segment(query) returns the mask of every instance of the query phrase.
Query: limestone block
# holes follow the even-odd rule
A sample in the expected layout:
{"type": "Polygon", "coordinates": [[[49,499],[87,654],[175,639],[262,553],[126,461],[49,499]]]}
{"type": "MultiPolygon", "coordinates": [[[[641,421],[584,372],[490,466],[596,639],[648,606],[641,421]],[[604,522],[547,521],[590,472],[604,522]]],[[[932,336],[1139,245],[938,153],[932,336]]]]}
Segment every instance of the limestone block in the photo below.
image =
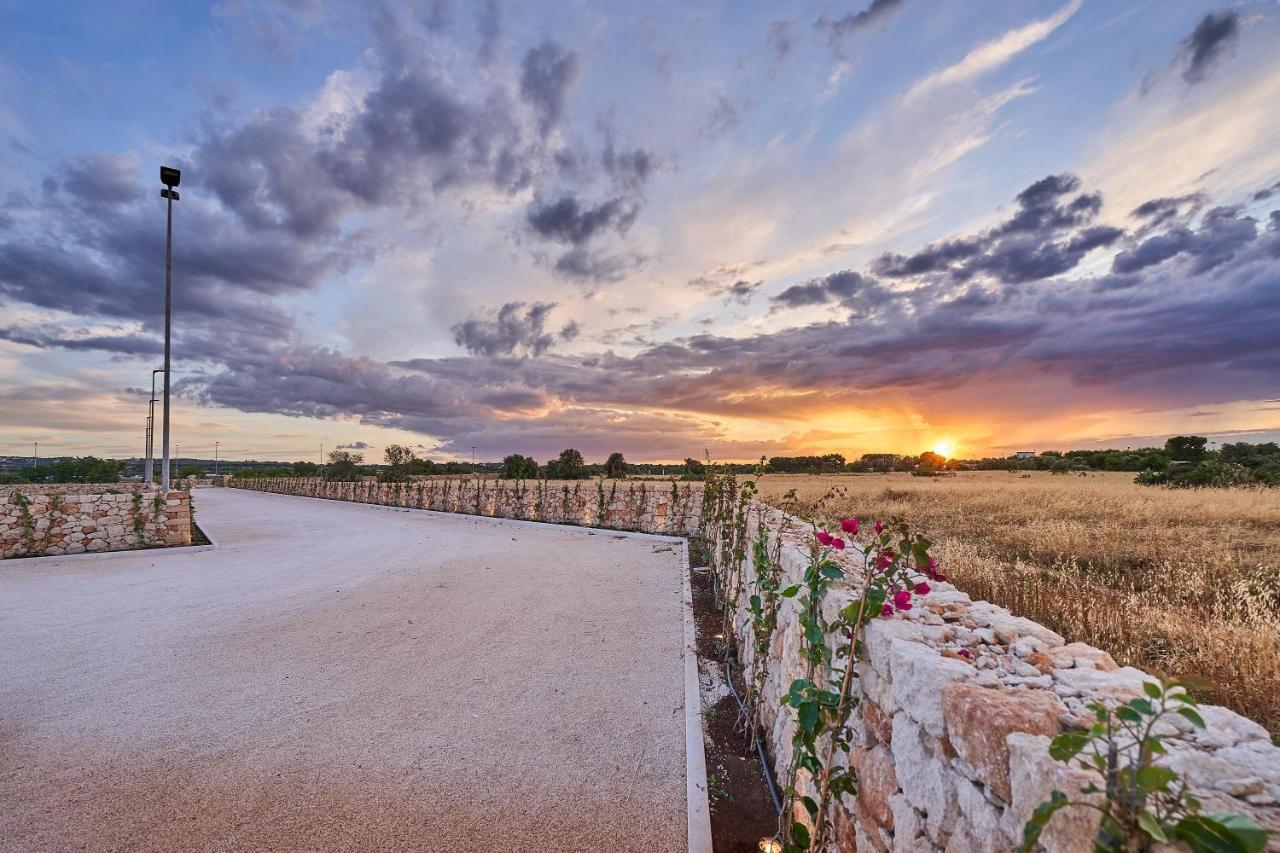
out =
{"type": "MultiPolygon", "coordinates": [[[[1000,826],[1006,837],[1014,843],[1020,843],[1024,826],[1036,807],[1048,799],[1053,790],[1060,790],[1073,799],[1086,799],[1079,789],[1090,782],[1101,784],[1101,777],[1054,761],[1048,754],[1050,737],[1018,732],[1008,735],[1010,789],[1013,794],[1012,803],[1003,815],[1000,826]]],[[[1069,807],[1059,811],[1049,822],[1041,838],[1041,847],[1054,853],[1089,853],[1098,827],[1099,815],[1096,810],[1085,807],[1069,807]]]]}
{"type": "Polygon", "coordinates": [[[1054,693],[1039,690],[1015,691],[985,688],[961,683],[947,685],[942,691],[942,704],[948,739],[958,754],[975,773],[975,780],[986,785],[1004,802],[1010,802],[1011,798],[1008,770],[1009,756],[1005,738],[1014,731],[1053,736],[1060,730],[1059,717],[1067,712],[1067,708],[1054,693]]]}
{"type": "Polygon", "coordinates": [[[968,681],[974,677],[974,670],[969,664],[942,656],[931,647],[918,643],[894,640],[890,647],[892,679],[892,694],[896,704],[923,726],[928,733],[936,737],[942,737],[946,730],[942,708],[943,687],[950,683],[968,681]]]}
{"type": "Polygon", "coordinates": [[[926,832],[935,843],[949,834],[951,825],[959,814],[951,773],[942,761],[933,756],[925,742],[923,728],[909,718],[905,711],[894,715],[891,753],[895,764],[895,771],[902,791],[910,805],[924,813],[926,832]]]}
{"type": "Polygon", "coordinates": [[[1083,643],[1075,642],[1056,648],[1047,650],[1047,654],[1058,668],[1091,668],[1106,671],[1114,671],[1119,668],[1110,654],[1083,643]]]}

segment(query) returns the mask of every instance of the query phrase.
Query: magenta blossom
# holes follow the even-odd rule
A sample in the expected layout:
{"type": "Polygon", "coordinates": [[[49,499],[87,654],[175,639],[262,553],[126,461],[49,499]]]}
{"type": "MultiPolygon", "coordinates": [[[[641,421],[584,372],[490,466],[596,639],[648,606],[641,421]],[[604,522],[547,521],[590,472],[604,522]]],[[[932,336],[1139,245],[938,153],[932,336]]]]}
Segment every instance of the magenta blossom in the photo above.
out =
{"type": "Polygon", "coordinates": [[[839,521],[841,530],[852,536],[857,534],[859,529],[859,523],[857,518],[846,518],[839,521]]]}
{"type": "Polygon", "coordinates": [[[824,546],[831,546],[833,541],[833,536],[824,530],[817,532],[816,537],[820,544],[824,546]]]}
{"type": "Polygon", "coordinates": [[[887,618],[892,616],[893,610],[892,606],[887,603],[882,605],[880,616],[887,618]]]}
{"type": "Polygon", "coordinates": [[[918,595],[926,595],[930,593],[931,589],[927,582],[919,582],[914,587],[914,592],[918,595]]]}
{"type": "Polygon", "coordinates": [[[971,659],[973,654],[967,649],[962,648],[957,651],[957,654],[967,659],[971,659]]]}
{"type": "Polygon", "coordinates": [[[845,543],[843,539],[838,537],[832,537],[829,544],[837,550],[843,550],[845,547],[845,543]]]}
{"type": "Polygon", "coordinates": [[[898,591],[894,596],[894,605],[898,611],[906,611],[912,609],[911,597],[911,593],[906,590],[898,591]]]}
{"type": "Polygon", "coordinates": [[[883,532],[884,526],[881,522],[877,521],[874,524],[874,529],[877,535],[883,532]]]}

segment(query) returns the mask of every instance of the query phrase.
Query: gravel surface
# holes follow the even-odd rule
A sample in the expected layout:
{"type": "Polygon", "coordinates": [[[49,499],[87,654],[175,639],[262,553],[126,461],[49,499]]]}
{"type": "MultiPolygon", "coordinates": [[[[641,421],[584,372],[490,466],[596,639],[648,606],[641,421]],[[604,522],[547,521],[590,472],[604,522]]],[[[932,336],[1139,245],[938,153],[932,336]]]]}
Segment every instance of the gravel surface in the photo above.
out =
{"type": "Polygon", "coordinates": [[[684,849],[686,828],[680,552],[672,543],[569,528],[559,529],[232,490],[202,489],[194,493],[198,521],[220,546],[211,552],[147,551],[84,559],[48,558],[0,566],[0,850],[439,850],[674,851],[684,849]]]}

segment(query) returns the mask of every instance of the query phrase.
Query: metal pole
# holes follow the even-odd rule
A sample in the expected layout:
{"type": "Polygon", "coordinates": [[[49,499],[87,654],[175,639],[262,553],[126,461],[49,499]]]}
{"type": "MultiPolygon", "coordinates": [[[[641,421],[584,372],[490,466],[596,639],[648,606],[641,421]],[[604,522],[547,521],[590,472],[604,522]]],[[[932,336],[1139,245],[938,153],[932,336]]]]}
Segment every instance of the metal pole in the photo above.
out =
{"type": "Polygon", "coordinates": [[[219,446],[220,442],[215,441],[215,477],[219,476],[218,475],[218,462],[219,446]]]}
{"type": "Polygon", "coordinates": [[[170,489],[170,459],[169,452],[170,430],[170,388],[171,344],[171,282],[172,214],[173,197],[171,191],[167,198],[166,251],[165,258],[165,314],[164,337],[164,368],[162,446],[162,490],[167,493],[170,489]]]}
{"type": "Polygon", "coordinates": [[[165,372],[161,369],[154,369],[151,373],[151,392],[149,404],[148,429],[148,441],[146,453],[146,461],[144,479],[147,484],[154,483],[154,404],[157,400],[155,393],[155,377],[157,373],[165,372]]]}
{"type": "Polygon", "coordinates": [[[38,468],[38,440],[33,443],[33,469],[38,468]]]}

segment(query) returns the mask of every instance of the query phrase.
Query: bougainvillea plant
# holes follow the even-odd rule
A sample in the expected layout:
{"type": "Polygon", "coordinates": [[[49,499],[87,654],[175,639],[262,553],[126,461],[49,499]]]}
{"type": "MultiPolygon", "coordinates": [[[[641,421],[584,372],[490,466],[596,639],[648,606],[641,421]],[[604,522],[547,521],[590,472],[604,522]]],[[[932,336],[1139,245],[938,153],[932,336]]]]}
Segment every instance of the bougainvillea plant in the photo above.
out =
{"type": "Polygon", "coordinates": [[[797,725],[793,741],[793,761],[787,789],[789,803],[799,802],[809,815],[814,829],[792,816],[784,832],[784,851],[825,851],[830,829],[829,803],[833,797],[856,793],[857,780],[846,762],[835,762],[837,752],[848,753],[853,733],[848,720],[859,702],[852,690],[856,663],[861,659],[863,630],[869,621],[911,611],[915,596],[929,593],[929,581],[940,582],[946,579],[929,553],[930,540],[913,532],[902,519],[874,523],[868,531],[858,519],[850,517],[826,527],[812,521],[813,533],[803,582],[780,591],[783,598],[798,598],[802,656],[807,675],[792,682],[783,703],[795,709],[797,725]],[[823,601],[833,584],[850,582],[857,594],[830,623],[823,619],[823,601]],[[814,793],[801,793],[797,786],[802,771],[809,777],[814,793]],[[837,559],[845,550],[861,555],[861,566],[856,568],[856,557],[837,559]]]}
{"type": "Polygon", "coordinates": [[[1171,736],[1172,727],[1157,725],[1175,713],[1197,729],[1205,727],[1193,697],[1176,681],[1143,684],[1145,694],[1117,707],[1099,702],[1090,705],[1096,720],[1089,730],[1063,733],[1052,740],[1049,755],[1059,762],[1096,774],[1099,782],[1090,782],[1079,789],[1084,799],[1073,799],[1057,789],[1037,808],[1024,828],[1022,851],[1033,851],[1052,816],[1065,807],[1093,808],[1102,814],[1093,850],[1104,853],[1152,850],[1155,844],[1181,844],[1195,853],[1255,853],[1264,849],[1269,833],[1246,816],[1235,814],[1201,814],[1199,801],[1188,792],[1187,787],[1174,770],[1154,762],[1165,753],[1164,740],[1171,736]]]}

